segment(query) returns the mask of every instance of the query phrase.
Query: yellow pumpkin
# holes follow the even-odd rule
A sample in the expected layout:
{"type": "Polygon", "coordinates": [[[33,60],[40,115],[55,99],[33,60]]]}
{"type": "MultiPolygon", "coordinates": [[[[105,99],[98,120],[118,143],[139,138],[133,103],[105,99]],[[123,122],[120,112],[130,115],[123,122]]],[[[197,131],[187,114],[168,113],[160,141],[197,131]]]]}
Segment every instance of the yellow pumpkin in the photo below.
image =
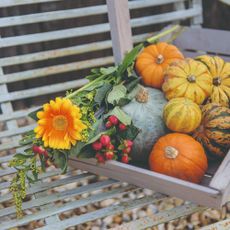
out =
{"type": "Polygon", "coordinates": [[[175,98],[171,100],[164,106],[163,113],[163,119],[166,125],[169,129],[173,131],[185,133],[189,133],[193,131],[200,125],[202,116],[201,110],[199,106],[195,103],[189,99],[185,98],[175,98]]]}
{"type": "Polygon", "coordinates": [[[225,61],[221,58],[217,56],[212,57],[207,55],[203,55],[198,57],[195,59],[206,65],[212,77],[212,84],[213,86],[209,102],[219,103],[220,105],[228,107],[229,106],[230,96],[230,63],[225,61]]]}
{"type": "Polygon", "coordinates": [[[167,68],[169,64],[175,61],[182,59],[184,59],[183,55],[178,49],[176,46],[163,42],[158,42],[160,43],[150,45],[144,48],[138,57],[137,56],[135,67],[138,73],[141,77],[143,82],[146,86],[149,86],[155,88],[161,88],[163,82],[164,74],[165,69],[167,68]]]}
{"type": "Polygon", "coordinates": [[[170,65],[166,71],[165,76],[164,82],[162,88],[165,94],[166,98],[170,100],[170,99],[180,97],[185,97],[190,99],[198,104],[202,104],[207,97],[210,96],[212,89],[212,78],[206,66],[199,62],[192,59],[184,59],[186,60],[181,60],[174,63],[170,65]]]}

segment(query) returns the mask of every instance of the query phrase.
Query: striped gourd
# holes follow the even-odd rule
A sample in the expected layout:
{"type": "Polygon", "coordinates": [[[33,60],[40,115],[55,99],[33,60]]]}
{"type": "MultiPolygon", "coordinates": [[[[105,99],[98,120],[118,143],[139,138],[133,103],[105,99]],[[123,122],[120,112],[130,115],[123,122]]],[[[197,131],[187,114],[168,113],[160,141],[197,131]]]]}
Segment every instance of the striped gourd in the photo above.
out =
{"type": "Polygon", "coordinates": [[[190,99],[196,103],[201,104],[210,96],[212,89],[212,78],[206,66],[200,62],[189,58],[178,61],[171,64],[170,65],[165,72],[164,82],[162,86],[162,90],[164,91],[165,95],[168,100],[179,97],[185,97],[190,99]]]}
{"type": "Polygon", "coordinates": [[[230,95],[230,63],[225,61],[221,58],[217,56],[212,57],[207,55],[203,55],[196,58],[198,60],[207,66],[211,75],[213,80],[212,82],[213,86],[211,95],[209,99],[210,102],[218,103],[222,105],[223,106],[229,107],[230,95]]]}
{"type": "Polygon", "coordinates": [[[178,132],[189,133],[195,130],[200,124],[202,115],[199,106],[191,100],[186,98],[175,98],[171,100],[165,105],[163,112],[163,118],[167,127],[171,130],[174,131],[178,132]]]}
{"type": "Polygon", "coordinates": [[[207,154],[208,154],[209,158],[224,158],[227,152],[230,147],[230,109],[215,103],[210,103],[202,107],[202,120],[201,124],[194,133],[193,137],[202,144],[205,149],[207,154]]]}

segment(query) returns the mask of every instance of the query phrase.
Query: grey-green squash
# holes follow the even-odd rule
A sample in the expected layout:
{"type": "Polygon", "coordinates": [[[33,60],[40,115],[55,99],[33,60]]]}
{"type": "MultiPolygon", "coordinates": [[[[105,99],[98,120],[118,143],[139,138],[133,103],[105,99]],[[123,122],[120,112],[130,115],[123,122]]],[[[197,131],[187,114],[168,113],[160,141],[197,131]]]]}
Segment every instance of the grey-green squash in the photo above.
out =
{"type": "Polygon", "coordinates": [[[163,136],[166,132],[166,127],[163,120],[162,115],[163,107],[167,102],[163,94],[160,90],[147,87],[140,86],[134,99],[128,104],[123,107],[123,111],[127,113],[132,119],[133,123],[136,127],[140,129],[139,133],[134,141],[134,144],[130,156],[133,162],[142,164],[146,164],[148,162],[148,158],[153,146],[159,137],[163,136]]]}

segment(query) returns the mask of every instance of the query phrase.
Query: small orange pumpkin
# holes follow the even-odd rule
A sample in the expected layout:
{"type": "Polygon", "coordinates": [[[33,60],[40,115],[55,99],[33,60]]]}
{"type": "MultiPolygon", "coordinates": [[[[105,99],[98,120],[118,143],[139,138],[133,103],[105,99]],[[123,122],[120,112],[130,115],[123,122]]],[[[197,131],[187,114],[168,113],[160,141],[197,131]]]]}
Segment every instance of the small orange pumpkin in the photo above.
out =
{"type": "Polygon", "coordinates": [[[172,133],[161,137],[155,144],[149,157],[149,165],[151,170],[160,173],[177,178],[195,183],[199,183],[207,170],[208,164],[207,158],[204,151],[202,145],[190,136],[186,134],[176,133],[172,133]]]}
{"type": "Polygon", "coordinates": [[[135,67],[138,73],[141,77],[145,85],[150,86],[156,88],[161,88],[162,84],[163,84],[164,74],[165,69],[167,68],[169,64],[175,61],[179,60],[184,59],[184,55],[180,52],[176,46],[163,42],[158,42],[160,43],[150,45],[144,48],[142,52],[137,56],[135,67]]]}

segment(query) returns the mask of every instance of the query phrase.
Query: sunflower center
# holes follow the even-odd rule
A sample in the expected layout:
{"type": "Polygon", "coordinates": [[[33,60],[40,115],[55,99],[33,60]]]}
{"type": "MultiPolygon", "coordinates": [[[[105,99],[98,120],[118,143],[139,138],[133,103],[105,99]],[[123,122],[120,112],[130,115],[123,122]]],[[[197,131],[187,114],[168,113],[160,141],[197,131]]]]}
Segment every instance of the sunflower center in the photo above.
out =
{"type": "Polygon", "coordinates": [[[164,60],[164,59],[163,55],[159,54],[156,58],[156,63],[158,64],[162,64],[164,60]]]}
{"type": "Polygon", "coordinates": [[[213,79],[213,85],[218,86],[221,84],[221,78],[220,77],[216,77],[214,78],[213,79]]]}
{"type": "Polygon", "coordinates": [[[53,124],[54,129],[61,131],[65,130],[66,129],[68,125],[68,121],[66,117],[62,115],[58,115],[54,117],[53,120],[52,124],[53,124]]]}

